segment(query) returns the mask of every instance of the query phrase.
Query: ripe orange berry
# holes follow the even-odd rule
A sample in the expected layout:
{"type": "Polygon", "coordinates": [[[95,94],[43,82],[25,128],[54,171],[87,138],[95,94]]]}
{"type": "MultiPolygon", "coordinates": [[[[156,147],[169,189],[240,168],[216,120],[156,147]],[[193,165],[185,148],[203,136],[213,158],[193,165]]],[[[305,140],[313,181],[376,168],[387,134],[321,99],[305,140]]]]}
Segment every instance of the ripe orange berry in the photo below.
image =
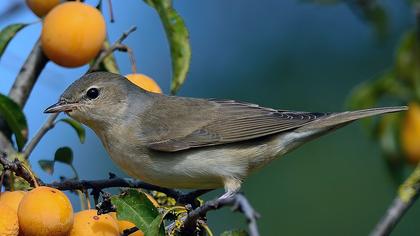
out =
{"type": "Polygon", "coordinates": [[[53,188],[42,186],[43,187],[38,187],[28,192],[23,198],[18,209],[18,215],[21,232],[26,236],[44,236],[52,235],[56,236],[67,235],[73,223],[73,211],[71,203],[65,194],[59,190],[53,188]]]}
{"type": "Polygon", "coordinates": [[[402,148],[409,162],[414,163],[418,163],[420,160],[420,104],[419,104],[413,102],[409,104],[409,109],[405,115],[402,125],[401,132],[401,140],[402,148]]]}
{"type": "Polygon", "coordinates": [[[126,78],[136,85],[144,89],[145,90],[156,93],[162,93],[162,91],[158,84],[151,78],[143,74],[129,74],[125,76],[126,78]]]}
{"type": "Polygon", "coordinates": [[[85,210],[79,212],[75,214],[73,227],[70,232],[69,236],[118,236],[119,232],[118,225],[116,221],[111,215],[107,214],[97,215],[97,210],[85,210]]]}
{"type": "MultiPolygon", "coordinates": [[[[119,228],[119,233],[122,234],[124,230],[129,229],[136,226],[135,224],[129,221],[123,220],[118,220],[116,212],[109,212],[111,213],[107,213],[114,219],[115,219],[118,224],[119,228]]],[[[130,236],[142,236],[145,234],[140,230],[139,230],[134,233],[130,234],[130,236]]]]}
{"type": "Polygon", "coordinates": [[[11,208],[5,204],[1,203],[0,204],[0,235],[3,236],[18,236],[19,234],[19,230],[18,217],[16,211],[11,208]]]}
{"type": "MultiPolygon", "coordinates": [[[[136,226],[135,224],[129,221],[122,220],[118,220],[119,231],[120,235],[121,233],[122,235],[124,230],[132,228],[136,226]]],[[[144,234],[141,230],[137,230],[137,231],[129,235],[132,236],[144,236],[144,234]]]]}
{"type": "Polygon", "coordinates": [[[43,17],[44,16],[54,7],[60,3],[60,0],[26,0],[26,2],[28,6],[32,11],[33,13],[39,17],[43,17]]]}
{"type": "Polygon", "coordinates": [[[11,192],[8,191],[0,193],[0,204],[4,204],[8,206],[17,212],[19,205],[23,197],[26,193],[27,192],[21,191],[13,191],[11,192]]]}
{"type": "Polygon", "coordinates": [[[56,7],[47,14],[44,21],[41,36],[41,40],[43,51],[49,59],[58,64],[65,67],[76,67],[81,66],[87,63],[97,55],[101,48],[105,39],[106,27],[104,19],[101,13],[94,7],[78,2],[66,2],[56,7]]]}

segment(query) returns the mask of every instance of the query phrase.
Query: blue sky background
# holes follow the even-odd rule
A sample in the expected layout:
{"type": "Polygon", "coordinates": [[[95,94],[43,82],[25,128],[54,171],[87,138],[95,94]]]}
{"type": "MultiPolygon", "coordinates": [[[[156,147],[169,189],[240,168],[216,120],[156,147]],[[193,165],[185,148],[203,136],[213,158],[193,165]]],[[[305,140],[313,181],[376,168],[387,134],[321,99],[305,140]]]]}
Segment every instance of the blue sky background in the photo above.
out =
{"type": "MultiPolygon", "coordinates": [[[[193,55],[189,76],[179,94],[184,96],[228,98],[247,101],[274,108],[315,111],[340,111],[346,109],[344,105],[349,92],[360,82],[371,79],[380,74],[393,64],[395,50],[401,37],[414,23],[414,14],[405,1],[379,1],[385,6],[390,19],[389,34],[383,39],[378,38],[372,27],[355,14],[346,4],[320,5],[296,0],[268,1],[234,0],[208,0],[198,1],[174,0],[174,4],[189,28],[193,55]]],[[[243,186],[243,191],[262,216],[259,223],[262,235],[366,235],[382,215],[393,197],[396,189],[381,157],[378,145],[370,139],[362,127],[356,123],[323,138],[312,142],[274,162],[248,179],[243,186]]],[[[112,42],[133,24],[139,28],[124,42],[135,51],[138,70],[154,78],[166,93],[169,89],[171,72],[169,50],[163,29],[156,12],[141,1],[135,0],[113,1],[116,23],[111,23],[107,19],[109,37],[112,42]]],[[[40,159],[52,159],[56,148],[69,145],[74,151],[76,168],[83,179],[93,179],[106,178],[109,171],[124,176],[108,157],[97,137],[89,129],[86,142],[81,145],[72,129],[62,123],[46,135],[31,157],[34,169],[46,183],[58,179],[59,175],[71,176],[70,168],[59,164],[53,176],[43,173],[36,162],[40,159]]],[[[87,66],[69,70],[49,62],[33,91],[24,111],[28,119],[31,137],[48,117],[41,112],[48,106],[54,103],[65,88],[86,71],[87,66]]],[[[0,61],[0,93],[7,94],[23,62],[40,34],[41,26],[40,22],[23,29],[10,44],[0,61]]],[[[209,221],[217,233],[235,227],[245,227],[243,216],[225,209],[210,213],[209,221]]],[[[395,235],[412,235],[420,230],[418,222],[420,208],[416,204],[396,229],[395,235]]],[[[19,22],[37,22],[38,18],[25,8],[10,16],[0,18],[0,27],[19,22]]],[[[122,74],[131,73],[127,54],[117,53],[116,57],[122,74]]],[[[11,4],[18,0],[0,2],[0,12],[11,4]]],[[[218,191],[205,196],[211,199],[222,192],[218,191]]],[[[78,205],[77,199],[70,193],[74,206],[78,205]]],[[[109,19],[106,3],[103,14],[109,19]]],[[[86,1],[94,6],[97,1],[86,1]]]]}

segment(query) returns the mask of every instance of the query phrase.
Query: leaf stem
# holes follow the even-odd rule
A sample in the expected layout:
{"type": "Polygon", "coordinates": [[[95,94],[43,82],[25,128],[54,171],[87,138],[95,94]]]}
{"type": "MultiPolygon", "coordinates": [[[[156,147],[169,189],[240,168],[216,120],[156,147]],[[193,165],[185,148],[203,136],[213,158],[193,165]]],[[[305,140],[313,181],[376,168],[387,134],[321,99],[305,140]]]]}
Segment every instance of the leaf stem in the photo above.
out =
{"type": "Polygon", "coordinates": [[[55,121],[59,114],[60,113],[56,113],[49,115],[49,116],[46,121],[41,127],[34,137],[29,142],[24,149],[23,154],[24,159],[28,159],[30,155],[35,148],[43,137],[44,137],[45,134],[55,126],[55,121]]]}

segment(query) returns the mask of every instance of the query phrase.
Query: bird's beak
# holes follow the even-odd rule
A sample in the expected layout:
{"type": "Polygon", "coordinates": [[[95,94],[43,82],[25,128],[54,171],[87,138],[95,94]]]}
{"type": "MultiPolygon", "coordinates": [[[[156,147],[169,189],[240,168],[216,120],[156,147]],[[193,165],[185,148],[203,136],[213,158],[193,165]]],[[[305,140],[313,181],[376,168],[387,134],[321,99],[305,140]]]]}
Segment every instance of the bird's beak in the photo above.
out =
{"type": "Polygon", "coordinates": [[[76,108],[78,103],[72,103],[61,100],[55,104],[48,107],[44,112],[45,113],[52,113],[65,112],[69,112],[75,109],[76,108]]]}

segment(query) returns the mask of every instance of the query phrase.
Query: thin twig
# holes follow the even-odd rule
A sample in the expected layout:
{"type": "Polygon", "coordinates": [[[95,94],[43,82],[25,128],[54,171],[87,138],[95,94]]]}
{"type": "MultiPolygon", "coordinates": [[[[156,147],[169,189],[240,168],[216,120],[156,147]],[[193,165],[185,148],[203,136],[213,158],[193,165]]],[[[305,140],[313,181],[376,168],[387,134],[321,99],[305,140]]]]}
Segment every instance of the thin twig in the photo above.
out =
{"type": "Polygon", "coordinates": [[[138,231],[139,229],[136,227],[131,227],[133,228],[126,229],[124,230],[122,235],[120,236],[128,236],[138,231]]]}
{"type": "Polygon", "coordinates": [[[110,54],[116,50],[120,50],[118,49],[121,48],[122,44],[123,41],[133,32],[138,28],[136,26],[132,26],[129,30],[123,33],[107,50],[103,50],[99,55],[97,59],[93,65],[92,65],[88,71],[88,73],[91,72],[96,71],[99,69],[100,65],[101,62],[110,54]]]}
{"type": "Polygon", "coordinates": [[[112,5],[112,1],[110,0],[108,0],[108,5],[110,18],[110,22],[113,23],[114,23],[115,20],[114,19],[113,9],[112,5]]]}
{"type": "Polygon", "coordinates": [[[380,221],[375,227],[369,236],[384,236],[389,235],[407,211],[413,204],[418,198],[420,194],[420,163],[413,172],[400,187],[399,192],[380,221]]]}
{"type": "Polygon", "coordinates": [[[7,158],[7,154],[0,151],[0,164],[3,166],[4,170],[9,170],[15,173],[15,175],[20,177],[24,179],[32,186],[37,186],[38,183],[42,184],[42,181],[38,179],[34,179],[36,178],[25,168],[23,163],[21,163],[17,158],[13,161],[11,161],[7,158]]]}
{"type": "Polygon", "coordinates": [[[176,199],[178,203],[183,204],[191,204],[191,205],[193,209],[199,206],[199,202],[194,201],[198,198],[198,197],[203,195],[213,190],[211,189],[198,189],[200,190],[195,190],[185,194],[180,195],[177,199],[176,199]]]}
{"type": "Polygon", "coordinates": [[[122,44],[118,44],[120,45],[116,45],[115,50],[121,51],[122,52],[126,52],[128,55],[130,61],[132,73],[135,74],[137,73],[136,59],[135,58],[134,53],[132,49],[126,45],[122,44]]]}
{"type": "Polygon", "coordinates": [[[248,222],[249,234],[251,236],[259,236],[259,233],[257,223],[257,219],[259,215],[253,208],[244,195],[240,194],[236,194],[236,195],[230,198],[223,198],[205,202],[203,205],[189,212],[186,218],[185,218],[183,227],[180,235],[192,235],[196,229],[197,224],[198,220],[206,215],[208,211],[212,210],[216,210],[223,207],[228,206],[232,206],[234,211],[235,210],[242,212],[245,216],[248,222]]]}
{"type": "Polygon", "coordinates": [[[59,113],[53,113],[55,114],[51,114],[46,121],[38,131],[35,135],[26,146],[23,152],[23,155],[26,160],[30,155],[36,146],[40,141],[46,133],[54,127],[56,118],[58,117],[59,113]]]}

